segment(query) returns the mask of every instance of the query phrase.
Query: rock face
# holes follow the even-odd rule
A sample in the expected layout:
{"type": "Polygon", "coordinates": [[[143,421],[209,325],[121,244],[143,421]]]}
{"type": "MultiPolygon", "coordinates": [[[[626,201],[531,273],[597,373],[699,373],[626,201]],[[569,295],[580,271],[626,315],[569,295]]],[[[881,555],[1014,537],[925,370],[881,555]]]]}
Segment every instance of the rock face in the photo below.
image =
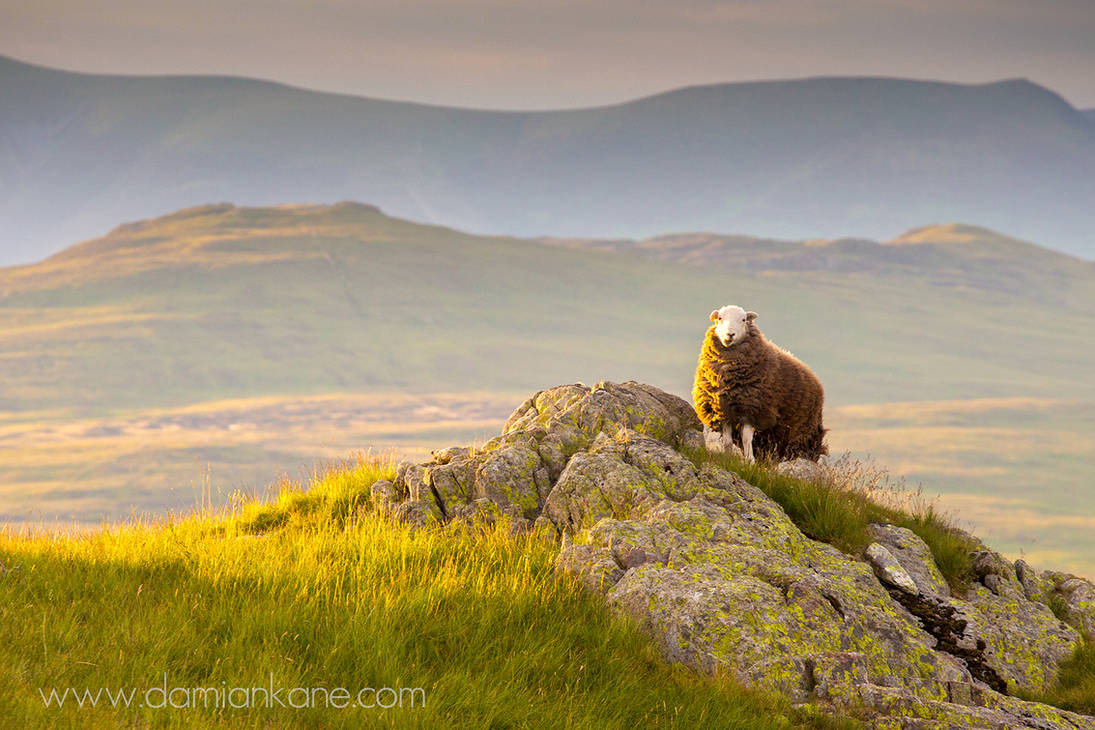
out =
{"type": "Polygon", "coordinates": [[[1071,654],[1080,638],[1079,632],[1055,616],[1047,604],[1028,599],[1012,565],[998,554],[987,550],[973,553],[973,565],[976,581],[961,599],[953,596],[934,563],[928,546],[908,529],[887,525],[872,525],[872,531],[878,542],[869,546],[865,556],[895,600],[912,613],[939,642],[938,648],[962,659],[974,677],[995,690],[1005,692],[1020,689],[1041,689],[1054,679],[1056,667],[1071,654]],[[912,590],[887,578],[885,571],[896,568],[878,557],[882,551],[897,563],[896,570],[901,571],[913,581],[912,590]]]}
{"type": "Polygon", "coordinates": [[[516,528],[535,526],[562,538],[557,566],[603,596],[610,607],[644,627],[666,658],[702,672],[727,668],[747,684],[783,693],[797,702],[816,702],[838,712],[854,712],[876,727],[939,728],[1095,728],[1095,720],[1008,696],[1009,691],[1042,689],[1093,621],[1091,584],[1069,575],[1036,574],[1027,566],[1013,566],[989,551],[975,555],[977,581],[963,597],[953,596],[924,543],[911,531],[889,525],[872,526],[874,541],[862,559],[806,537],[773,500],[735,474],[709,465],[699,468],[677,449],[704,446],[700,424],[689,404],[650,386],[629,382],[562,386],[537,393],[514,411],[501,435],[477,450],[458,448],[435,452],[431,463],[400,466],[394,483],[380,482],[373,489],[374,501],[402,519],[419,524],[470,517],[496,519],[504,514],[516,528]],[[1052,595],[1057,601],[1072,626],[1057,618],[1048,606],[1052,595]]]}
{"type": "Polygon", "coordinates": [[[435,452],[431,464],[400,465],[391,495],[387,497],[400,517],[416,523],[427,523],[459,516],[478,500],[484,499],[521,520],[534,520],[540,517],[550,493],[574,455],[588,450],[598,434],[612,435],[623,428],[645,434],[672,446],[703,446],[699,421],[689,403],[650,386],[629,382],[621,384],[603,382],[592,389],[581,384],[561,386],[537,393],[519,406],[509,418],[502,434],[476,450],[456,448],[435,452]]]}

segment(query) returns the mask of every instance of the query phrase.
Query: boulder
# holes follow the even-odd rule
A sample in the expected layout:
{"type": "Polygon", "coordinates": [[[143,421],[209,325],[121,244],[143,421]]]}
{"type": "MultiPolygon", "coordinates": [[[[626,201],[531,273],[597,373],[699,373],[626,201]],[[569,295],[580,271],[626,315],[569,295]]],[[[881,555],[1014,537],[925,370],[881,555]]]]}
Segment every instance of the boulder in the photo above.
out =
{"type": "MultiPolygon", "coordinates": [[[[795,478],[808,481],[821,479],[824,473],[822,463],[803,458],[800,458],[789,461],[780,462],[776,467],[776,471],[781,474],[795,478]]],[[[825,459],[824,455],[821,459],[825,459]]]]}
{"type": "Polygon", "coordinates": [[[887,586],[896,588],[906,593],[915,595],[919,590],[917,584],[901,564],[886,547],[878,543],[872,543],[865,552],[865,557],[879,579],[887,586]]]}
{"type": "Polygon", "coordinates": [[[875,540],[889,552],[900,566],[905,570],[915,584],[916,591],[945,596],[950,596],[950,590],[942,574],[934,562],[929,548],[917,535],[907,528],[884,524],[871,524],[869,528],[875,540]]]}
{"type": "Polygon", "coordinates": [[[1041,576],[1043,584],[1048,586],[1047,601],[1054,600],[1058,601],[1062,609],[1064,621],[1095,640],[1095,586],[1089,581],[1074,575],[1046,570],[1041,576]]]}
{"type": "MultiPolygon", "coordinates": [[[[1010,696],[1015,690],[1037,692],[1054,679],[1056,668],[1079,642],[1079,632],[1056,617],[1045,602],[1055,595],[1080,625],[1090,620],[1091,584],[1062,574],[1036,574],[1026,566],[1014,566],[973,540],[974,583],[963,596],[952,593],[923,541],[907,528],[881,524],[871,526],[873,541],[863,556],[848,555],[804,535],[773,500],[737,475],[708,464],[701,467],[680,452],[701,449],[704,433],[689,403],[647,385],[607,383],[566,385],[536,393],[514,410],[501,434],[480,448],[452,448],[434,452],[431,462],[399,465],[394,482],[374,487],[374,502],[384,502],[395,517],[417,524],[506,520],[521,530],[533,524],[561,542],[556,567],[645,629],[665,658],[703,672],[726,670],[748,685],[865,718],[872,726],[919,728],[977,727],[1095,728],[1095,720],[1010,696]]],[[[792,462],[780,470],[806,480],[818,477],[792,462]]]]}
{"type": "MultiPolygon", "coordinates": [[[[689,403],[653,387],[629,381],[625,383],[600,383],[591,388],[580,384],[561,386],[536,393],[512,412],[502,433],[479,449],[456,447],[434,451],[432,462],[399,465],[393,489],[420,506],[399,515],[414,522],[444,521],[461,512],[461,507],[485,498],[504,510],[513,506],[523,519],[535,520],[544,509],[546,498],[575,454],[587,452],[599,435],[611,436],[623,429],[673,446],[696,445],[702,442],[701,425],[689,403]]],[[[578,468],[570,470],[577,479],[578,468]]],[[[688,461],[678,454],[678,461],[688,461]]]]}

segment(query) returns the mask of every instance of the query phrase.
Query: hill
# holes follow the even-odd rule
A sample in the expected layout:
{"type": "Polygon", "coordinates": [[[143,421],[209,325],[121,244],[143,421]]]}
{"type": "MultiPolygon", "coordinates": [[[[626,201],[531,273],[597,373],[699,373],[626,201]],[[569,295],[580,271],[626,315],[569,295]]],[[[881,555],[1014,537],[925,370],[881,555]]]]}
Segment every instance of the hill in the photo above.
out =
{"type": "Polygon", "coordinates": [[[601,251],[502,237],[482,237],[390,217],[371,205],[255,207],[211,205],[121,227],[31,266],[0,269],[0,485],[0,515],[15,522],[74,518],[83,523],[188,505],[243,487],[253,490],[277,474],[358,448],[424,450],[490,433],[526,393],[541,383],[637,379],[686,395],[710,309],[734,301],[760,312],[763,331],[810,364],[825,383],[833,449],[872,455],[962,507],[1002,549],[1052,557],[1061,566],[1087,570],[1095,496],[1083,487],[1094,466],[1091,455],[1095,314],[1095,265],[980,229],[948,226],[912,232],[893,245],[863,241],[766,241],[688,234],[601,251]],[[670,242],[706,241],[696,248],[670,242]]]}
{"type": "Polygon", "coordinates": [[[492,234],[642,237],[679,229],[743,232],[783,238],[856,236],[878,239],[933,219],[972,221],[1087,258],[1095,258],[1089,201],[1095,198],[1095,127],[1056,94],[1021,79],[976,86],[877,78],[830,78],[692,87],[609,107],[534,113],[494,112],[438,107],[317,93],[254,80],[217,77],[116,77],[61,72],[0,59],[0,234],[5,242],[0,263],[32,262],[117,223],[218,199],[263,206],[288,201],[368,200],[395,214],[492,234]]]}
{"type": "Polygon", "coordinates": [[[930,278],[935,286],[1036,298],[1048,306],[1070,307],[1068,301],[1088,296],[1066,286],[1062,291],[1046,285],[1051,281],[1072,281],[1084,289],[1091,270],[1087,263],[981,227],[953,224],[921,226],[882,243],[864,239],[818,239],[795,241],[701,233],[669,234],[641,240],[617,239],[540,238],[540,243],[574,249],[633,253],[663,261],[732,270],[779,272],[831,272],[860,278],[930,278]],[[1081,275],[1073,277],[1077,264],[1081,275]]]}
{"type": "Polygon", "coordinates": [[[598,242],[570,242],[569,250],[520,239],[476,236],[390,217],[371,205],[251,207],[210,205],[119,227],[105,237],[82,242],[36,265],[0,269],[0,307],[6,343],[4,404],[13,411],[66,407],[86,416],[124,406],[167,407],[214,398],[354,389],[432,392],[439,390],[523,391],[537,381],[635,373],[686,392],[693,366],[674,354],[694,350],[713,300],[754,301],[775,341],[789,341],[829,376],[830,390],[841,403],[917,394],[925,398],[1011,395],[1019,382],[1029,396],[1057,395],[1065,387],[1095,394],[1080,373],[1091,346],[1077,342],[1062,353],[1061,331],[1083,332],[1091,320],[1095,265],[981,229],[954,226],[919,228],[886,244],[858,240],[783,242],[692,234],[609,245],[658,259],[601,251],[598,242]],[[1017,349],[1010,337],[1021,311],[1054,308],[1028,333],[1029,346],[1017,349]],[[858,338],[869,332],[883,337],[875,354],[864,352],[858,338]],[[931,349],[906,337],[931,327],[931,349]],[[904,359],[918,364],[895,378],[894,361],[904,359]],[[968,332],[982,332],[987,340],[970,349],[968,332]],[[935,369],[924,360],[946,354],[948,365],[935,369]],[[884,392],[863,382],[863,376],[888,384],[884,392]],[[841,320],[842,333],[823,324],[841,320]]]}

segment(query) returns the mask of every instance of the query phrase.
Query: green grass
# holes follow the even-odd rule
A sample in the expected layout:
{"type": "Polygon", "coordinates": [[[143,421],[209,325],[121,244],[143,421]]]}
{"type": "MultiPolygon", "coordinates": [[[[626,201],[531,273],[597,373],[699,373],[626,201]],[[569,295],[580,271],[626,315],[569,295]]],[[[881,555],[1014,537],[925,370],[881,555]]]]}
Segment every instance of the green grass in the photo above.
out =
{"type": "Polygon", "coordinates": [[[575,727],[579,728],[696,727],[742,728],[839,727],[848,725],[792,708],[783,700],[743,689],[726,675],[700,676],[662,662],[652,644],[631,625],[611,616],[601,601],[552,569],[557,546],[534,535],[513,535],[507,528],[411,530],[372,513],[366,496],[371,483],[392,473],[383,463],[355,463],[317,477],[309,490],[287,482],[275,503],[245,503],[224,514],[198,513],[160,523],[110,527],[82,536],[24,536],[0,532],[0,723],[6,726],[305,727],[575,727]],[[422,687],[426,707],[383,709],[317,709],[113,709],[108,706],[45,708],[38,689],[146,688],[161,685],[166,672],[169,687],[264,687],[272,680],[277,687],[422,687]]]}
{"type": "Polygon", "coordinates": [[[838,461],[817,480],[805,480],[778,473],[764,461],[750,462],[732,453],[712,452],[705,449],[691,449],[684,452],[698,465],[709,463],[734,472],[763,491],[781,506],[795,524],[809,537],[828,543],[849,554],[859,556],[873,540],[868,527],[871,522],[889,523],[910,529],[927,544],[937,565],[950,586],[959,594],[963,593],[970,579],[970,552],[978,546],[951,526],[946,516],[939,514],[931,504],[920,499],[918,492],[906,492],[888,487],[884,473],[849,460],[838,461]],[[880,504],[879,500],[894,501],[898,499],[904,503],[901,508],[880,504]]]}
{"type": "Polygon", "coordinates": [[[1045,695],[1042,701],[1073,711],[1095,715],[1095,641],[1089,640],[1061,665],[1057,685],[1045,695]]]}
{"type": "Polygon", "coordinates": [[[1056,617],[1060,620],[1064,621],[1068,613],[1067,601],[1061,594],[1054,592],[1048,597],[1048,606],[1056,617]]]}
{"type": "Polygon", "coordinates": [[[1079,713],[1095,715],[1095,642],[1088,636],[1086,641],[1060,667],[1057,683],[1045,692],[1038,694],[1028,694],[1024,698],[1049,704],[1079,713]]]}

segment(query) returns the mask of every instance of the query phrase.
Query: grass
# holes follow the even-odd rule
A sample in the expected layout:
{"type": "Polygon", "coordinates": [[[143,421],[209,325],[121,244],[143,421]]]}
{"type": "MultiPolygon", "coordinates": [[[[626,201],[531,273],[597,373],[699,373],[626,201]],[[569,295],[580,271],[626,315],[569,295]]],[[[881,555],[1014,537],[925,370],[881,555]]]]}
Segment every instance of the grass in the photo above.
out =
{"type": "Polygon", "coordinates": [[[1060,668],[1057,685],[1045,695],[1042,701],[1073,711],[1095,715],[1095,642],[1089,638],[1060,668]]]}
{"type": "Polygon", "coordinates": [[[0,723],[6,726],[303,727],[574,727],[578,728],[699,727],[741,728],[842,727],[846,724],[792,708],[783,700],[743,689],[726,675],[700,676],[662,662],[652,644],[631,625],[611,616],[601,601],[554,571],[555,545],[534,535],[518,535],[505,528],[411,530],[371,512],[368,491],[374,480],[392,475],[389,464],[359,460],[316,476],[309,488],[286,482],[274,503],[241,503],[224,512],[198,512],[156,524],[114,525],[86,535],[0,535],[0,723]],[[164,673],[169,687],[266,687],[272,680],[275,687],[423,688],[426,707],[335,709],[320,699],[315,709],[114,708],[103,698],[97,706],[45,707],[38,689],[148,688],[162,685],[164,673]]]}
{"type": "Polygon", "coordinates": [[[970,579],[970,552],[979,546],[953,527],[945,516],[940,513],[916,491],[904,490],[900,484],[891,484],[885,472],[848,457],[829,462],[817,480],[806,480],[778,473],[764,461],[749,462],[734,453],[712,452],[702,448],[684,451],[698,465],[709,463],[734,472],[763,491],[781,506],[795,524],[809,537],[828,543],[849,554],[860,555],[873,540],[868,527],[871,522],[885,522],[910,529],[927,544],[939,569],[953,590],[962,594],[970,579]]]}
{"type": "Polygon", "coordinates": [[[1067,600],[1061,594],[1054,592],[1048,597],[1048,606],[1055,616],[1060,620],[1064,621],[1068,614],[1067,600]]]}
{"type": "Polygon", "coordinates": [[[1056,684],[1045,692],[1034,694],[1027,694],[1024,698],[1053,705],[1064,709],[1086,714],[1095,715],[1095,642],[1088,636],[1084,643],[1065,661],[1061,664],[1056,684]]]}

